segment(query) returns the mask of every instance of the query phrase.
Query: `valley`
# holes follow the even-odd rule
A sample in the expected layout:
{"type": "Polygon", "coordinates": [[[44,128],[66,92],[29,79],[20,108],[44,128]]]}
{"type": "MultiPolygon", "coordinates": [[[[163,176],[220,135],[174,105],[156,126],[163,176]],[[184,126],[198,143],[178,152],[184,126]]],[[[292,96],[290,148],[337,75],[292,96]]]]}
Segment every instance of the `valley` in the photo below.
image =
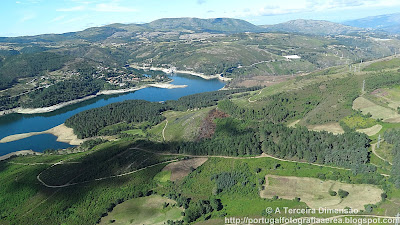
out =
{"type": "Polygon", "coordinates": [[[299,219],[310,216],[321,219],[353,217],[368,218],[396,218],[400,203],[400,91],[400,61],[397,54],[400,44],[398,36],[378,30],[370,30],[323,21],[299,20],[271,26],[257,26],[243,20],[224,18],[217,19],[169,18],[142,24],[113,24],[69,33],[19,37],[0,38],[0,105],[4,115],[0,117],[0,190],[0,224],[226,224],[226,218],[240,217],[277,219],[283,217],[299,219]],[[317,212],[310,215],[273,210],[286,208],[299,212],[322,207],[338,211],[317,212]],[[12,152],[30,149],[23,154],[15,156],[12,152]],[[356,211],[349,215],[342,210],[356,211]]]}

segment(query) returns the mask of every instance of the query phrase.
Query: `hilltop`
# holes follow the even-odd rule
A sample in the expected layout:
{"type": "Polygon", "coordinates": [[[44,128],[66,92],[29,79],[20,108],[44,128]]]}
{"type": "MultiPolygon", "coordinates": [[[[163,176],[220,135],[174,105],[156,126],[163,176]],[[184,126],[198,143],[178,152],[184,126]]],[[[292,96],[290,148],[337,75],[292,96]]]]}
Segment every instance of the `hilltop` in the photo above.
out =
{"type": "Polygon", "coordinates": [[[190,30],[198,32],[205,32],[228,33],[256,32],[261,32],[264,30],[262,28],[243,20],[238,19],[226,18],[203,19],[195,18],[166,18],[164,19],[160,19],[143,25],[143,26],[151,29],[163,31],[190,30]]]}

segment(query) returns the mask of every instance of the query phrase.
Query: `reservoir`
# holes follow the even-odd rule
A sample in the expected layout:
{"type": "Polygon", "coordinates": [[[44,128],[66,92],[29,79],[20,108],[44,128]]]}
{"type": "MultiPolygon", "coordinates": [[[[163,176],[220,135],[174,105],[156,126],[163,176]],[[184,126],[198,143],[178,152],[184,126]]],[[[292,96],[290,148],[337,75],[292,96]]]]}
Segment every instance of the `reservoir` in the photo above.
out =
{"type": "MultiPolygon", "coordinates": [[[[0,117],[0,139],[11,135],[32,132],[37,132],[44,131],[64,123],[66,119],[82,111],[107,105],[111,103],[120,102],[126,100],[141,99],[156,102],[170,100],[176,100],[184,96],[198,93],[214,91],[221,89],[225,83],[217,79],[207,80],[196,76],[180,74],[168,76],[173,80],[170,84],[179,85],[187,85],[186,88],[167,89],[152,87],[145,88],[134,92],[117,95],[102,95],[92,99],[72,105],[67,106],[58,110],[52,112],[40,114],[11,114],[0,117]]],[[[21,150],[31,150],[41,152],[47,149],[58,149],[72,147],[69,144],[55,141],[58,138],[50,134],[43,134],[7,143],[0,143],[0,156],[13,152],[21,150]]]]}

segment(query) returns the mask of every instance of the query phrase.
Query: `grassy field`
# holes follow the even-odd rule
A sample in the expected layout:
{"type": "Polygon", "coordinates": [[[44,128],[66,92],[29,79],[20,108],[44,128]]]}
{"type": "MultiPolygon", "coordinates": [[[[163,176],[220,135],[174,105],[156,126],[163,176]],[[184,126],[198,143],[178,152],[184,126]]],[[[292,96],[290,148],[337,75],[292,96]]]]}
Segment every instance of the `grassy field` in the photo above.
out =
{"type": "Polygon", "coordinates": [[[343,134],[344,132],[343,128],[341,127],[339,123],[331,123],[327,124],[315,125],[310,125],[309,124],[308,129],[316,131],[326,131],[330,132],[334,134],[343,134]]]}
{"type": "Polygon", "coordinates": [[[184,112],[176,111],[169,111],[162,114],[167,118],[168,124],[165,129],[166,121],[163,122],[155,126],[148,131],[152,136],[154,140],[163,141],[162,133],[164,129],[165,141],[183,141],[181,140],[191,141],[196,139],[202,122],[205,117],[206,117],[208,112],[215,107],[211,107],[198,110],[184,112]]]}
{"type": "Polygon", "coordinates": [[[340,66],[336,68],[332,68],[312,73],[308,75],[295,77],[297,78],[293,80],[290,80],[275,84],[271,86],[265,88],[260,91],[254,91],[252,96],[248,99],[251,101],[258,101],[264,98],[275,94],[280,93],[287,91],[293,91],[301,89],[309,85],[339,78],[343,78],[346,77],[346,73],[342,71],[344,69],[340,66]]]}
{"type": "Polygon", "coordinates": [[[394,188],[388,193],[389,197],[389,198],[381,204],[379,204],[379,206],[376,211],[378,215],[385,215],[394,216],[398,214],[399,213],[400,199],[400,189],[394,189],[394,188]]]}
{"type": "MultiPolygon", "coordinates": [[[[345,183],[343,187],[357,192],[357,187],[364,187],[364,185],[353,185],[347,183],[359,183],[361,178],[359,175],[354,176],[351,171],[290,162],[284,162],[268,158],[246,159],[236,159],[210,158],[209,160],[182,180],[176,183],[172,190],[177,191],[185,196],[190,197],[194,200],[201,199],[206,199],[213,195],[221,200],[224,207],[222,211],[217,213],[213,214],[212,218],[217,219],[221,213],[226,214],[226,216],[261,216],[266,207],[278,207],[301,208],[308,207],[302,199],[300,203],[294,200],[295,195],[293,198],[272,200],[272,196],[266,199],[260,197],[260,192],[264,183],[264,177],[270,175],[299,177],[300,180],[304,178],[311,178],[318,181],[317,177],[325,176],[327,184],[332,183],[339,185],[339,182],[327,180],[332,179],[345,183]],[[213,192],[216,186],[216,181],[211,178],[216,175],[224,173],[236,173],[242,175],[237,175],[237,183],[228,189],[223,191],[216,195],[213,192]]],[[[381,196],[379,191],[378,195],[374,194],[374,199],[381,196]]],[[[373,188],[378,192],[379,189],[373,188]]],[[[339,189],[340,186],[334,187],[339,189]]],[[[358,197],[354,194],[354,198],[358,197]]]]}
{"type": "Polygon", "coordinates": [[[133,129],[131,130],[124,131],[121,133],[126,133],[132,135],[136,135],[141,136],[143,137],[147,135],[142,131],[144,130],[138,129],[133,129]]]}
{"type": "Polygon", "coordinates": [[[370,118],[377,119],[382,119],[383,121],[392,122],[396,122],[400,120],[400,116],[397,112],[392,109],[377,104],[363,97],[360,97],[353,101],[353,109],[355,110],[359,110],[364,114],[370,113],[373,116],[370,118]]]}
{"type": "Polygon", "coordinates": [[[382,129],[377,133],[371,136],[370,137],[372,141],[372,143],[377,142],[379,136],[380,134],[382,138],[384,133],[384,132],[389,129],[395,129],[400,128],[400,123],[391,123],[383,122],[379,122],[379,126],[380,124],[382,127],[382,129]]]}
{"type": "Polygon", "coordinates": [[[363,67],[363,71],[376,71],[389,70],[393,69],[400,68],[400,60],[399,58],[395,58],[395,59],[386,60],[373,63],[370,64],[364,68],[363,67]]]}
{"type": "Polygon", "coordinates": [[[365,204],[374,204],[380,202],[382,190],[376,186],[360,184],[349,184],[333,181],[325,181],[314,178],[305,178],[267,175],[266,179],[265,189],[259,193],[262,198],[271,198],[274,196],[278,196],[282,198],[291,200],[298,197],[307,204],[310,208],[317,209],[321,207],[333,209],[343,209],[348,206],[349,208],[363,210],[365,204]],[[345,190],[349,192],[348,197],[342,199],[338,196],[331,196],[328,191],[333,191],[338,192],[339,189],[345,190]]]}
{"type": "Polygon", "coordinates": [[[397,109],[400,105],[400,88],[399,86],[395,86],[389,88],[385,87],[377,89],[372,92],[365,95],[366,98],[375,103],[381,106],[397,111],[397,109]]]}
{"type": "Polygon", "coordinates": [[[154,177],[154,180],[160,183],[165,183],[171,180],[171,171],[167,171],[163,170],[154,177]]]}
{"type": "Polygon", "coordinates": [[[379,148],[375,148],[376,153],[383,158],[388,161],[392,163],[393,162],[393,158],[392,151],[393,145],[386,142],[382,142],[379,148]]]}
{"type": "Polygon", "coordinates": [[[377,172],[385,174],[390,175],[391,171],[391,167],[390,164],[383,160],[379,158],[374,154],[373,155],[371,151],[370,158],[370,163],[376,166],[377,168],[377,172]]]}
{"type": "Polygon", "coordinates": [[[377,124],[373,126],[368,128],[363,129],[359,129],[356,131],[367,134],[368,136],[372,136],[375,135],[380,132],[380,131],[383,127],[382,125],[378,124],[377,124]]]}
{"type": "Polygon", "coordinates": [[[163,141],[163,137],[162,132],[167,122],[166,120],[160,123],[155,126],[154,126],[150,129],[146,131],[148,136],[150,140],[154,141],[161,142],[163,141]]]}
{"type": "Polygon", "coordinates": [[[375,119],[362,115],[359,113],[355,113],[342,119],[341,122],[342,122],[352,129],[362,129],[369,128],[377,124],[377,122],[375,119]]]}
{"type": "Polygon", "coordinates": [[[188,140],[190,141],[196,139],[198,134],[198,128],[200,127],[203,120],[207,115],[207,113],[213,108],[205,108],[200,110],[184,112],[170,112],[164,115],[168,118],[168,125],[165,131],[165,137],[167,141],[171,141],[188,140]]]}
{"type": "Polygon", "coordinates": [[[177,203],[172,200],[155,195],[134,199],[132,199],[127,201],[123,203],[116,206],[107,216],[102,219],[100,224],[115,224],[119,225],[132,224],[150,224],[159,225],[163,224],[169,220],[180,220],[182,217],[181,213],[184,210],[173,205],[177,203]],[[164,208],[163,206],[165,203],[170,205],[164,208]]]}

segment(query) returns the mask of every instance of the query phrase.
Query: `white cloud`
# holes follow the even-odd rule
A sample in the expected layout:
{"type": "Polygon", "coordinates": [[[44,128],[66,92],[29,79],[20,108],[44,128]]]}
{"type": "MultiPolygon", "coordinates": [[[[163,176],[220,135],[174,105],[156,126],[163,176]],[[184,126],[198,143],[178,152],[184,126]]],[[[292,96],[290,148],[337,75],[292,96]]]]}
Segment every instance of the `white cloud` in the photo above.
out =
{"type": "Polygon", "coordinates": [[[138,11],[134,8],[122,6],[121,6],[117,0],[107,1],[109,2],[98,3],[98,0],[96,5],[94,1],[70,0],[76,3],[80,4],[80,5],[68,8],[62,8],[55,10],[58,11],[63,12],[84,11],[88,11],[107,12],[133,12],[138,11]]]}
{"type": "Polygon", "coordinates": [[[336,10],[364,8],[383,7],[400,6],[400,1],[396,0],[324,0],[326,1],[318,0],[299,0],[295,1],[276,1],[272,4],[257,5],[259,7],[247,8],[241,12],[240,16],[268,16],[299,13],[311,12],[315,12],[329,10],[336,10]]]}
{"type": "Polygon", "coordinates": [[[23,16],[20,20],[20,22],[25,22],[36,18],[38,16],[34,13],[28,13],[24,15],[23,16]]]}
{"type": "Polygon", "coordinates": [[[288,14],[302,12],[311,10],[304,7],[292,7],[282,6],[284,7],[278,6],[267,6],[265,7],[260,9],[257,13],[259,15],[264,15],[262,16],[271,15],[275,15],[288,14]]]}
{"type": "Polygon", "coordinates": [[[69,12],[78,11],[82,11],[86,9],[87,8],[83,5],[79,6],[77,6],[69,8],[64,8],[56,9],[56,11],[63,12],[69,12]]]}
{"type": "Polygon", "coordinates": [[[118,4],[114,2],[109,2],[111,3],[104,3],[96,4],[95,8],[93,8],[94,11],[103,12],[133,12],[137,11],[136,9],[128,7],[121,6],[118,4]]]}
{"type": "Polygon", "coordinates": [[[254,16],[271,16],[297,13],[318,12],[329,10],[336,10],[351,9],[364,8],[385,7],[400,6],[400,1],[396,0],[328,0],[324,1],[320,0],[300,0],[292,1],[276,1],[272,4],[257,5],[258,7],[247,8],[241,11],[237,16],[243,17],[254,16]]]}
{"type": "Polygon", "coordinates": [[[77,22],[84,21],[89,18],[91,17],[88,15],[84,15],[82,16],[74,17],[74,18],[61,22],[61,24],[68,24],[77,22]]]}
{"type": "Polygon", "coordinates": [[[61,15],[61,16],[56,17],[53,19],[48,22],[50,23],[56,22],[62,20],[66,17],[65,15],[61,15]]]}

